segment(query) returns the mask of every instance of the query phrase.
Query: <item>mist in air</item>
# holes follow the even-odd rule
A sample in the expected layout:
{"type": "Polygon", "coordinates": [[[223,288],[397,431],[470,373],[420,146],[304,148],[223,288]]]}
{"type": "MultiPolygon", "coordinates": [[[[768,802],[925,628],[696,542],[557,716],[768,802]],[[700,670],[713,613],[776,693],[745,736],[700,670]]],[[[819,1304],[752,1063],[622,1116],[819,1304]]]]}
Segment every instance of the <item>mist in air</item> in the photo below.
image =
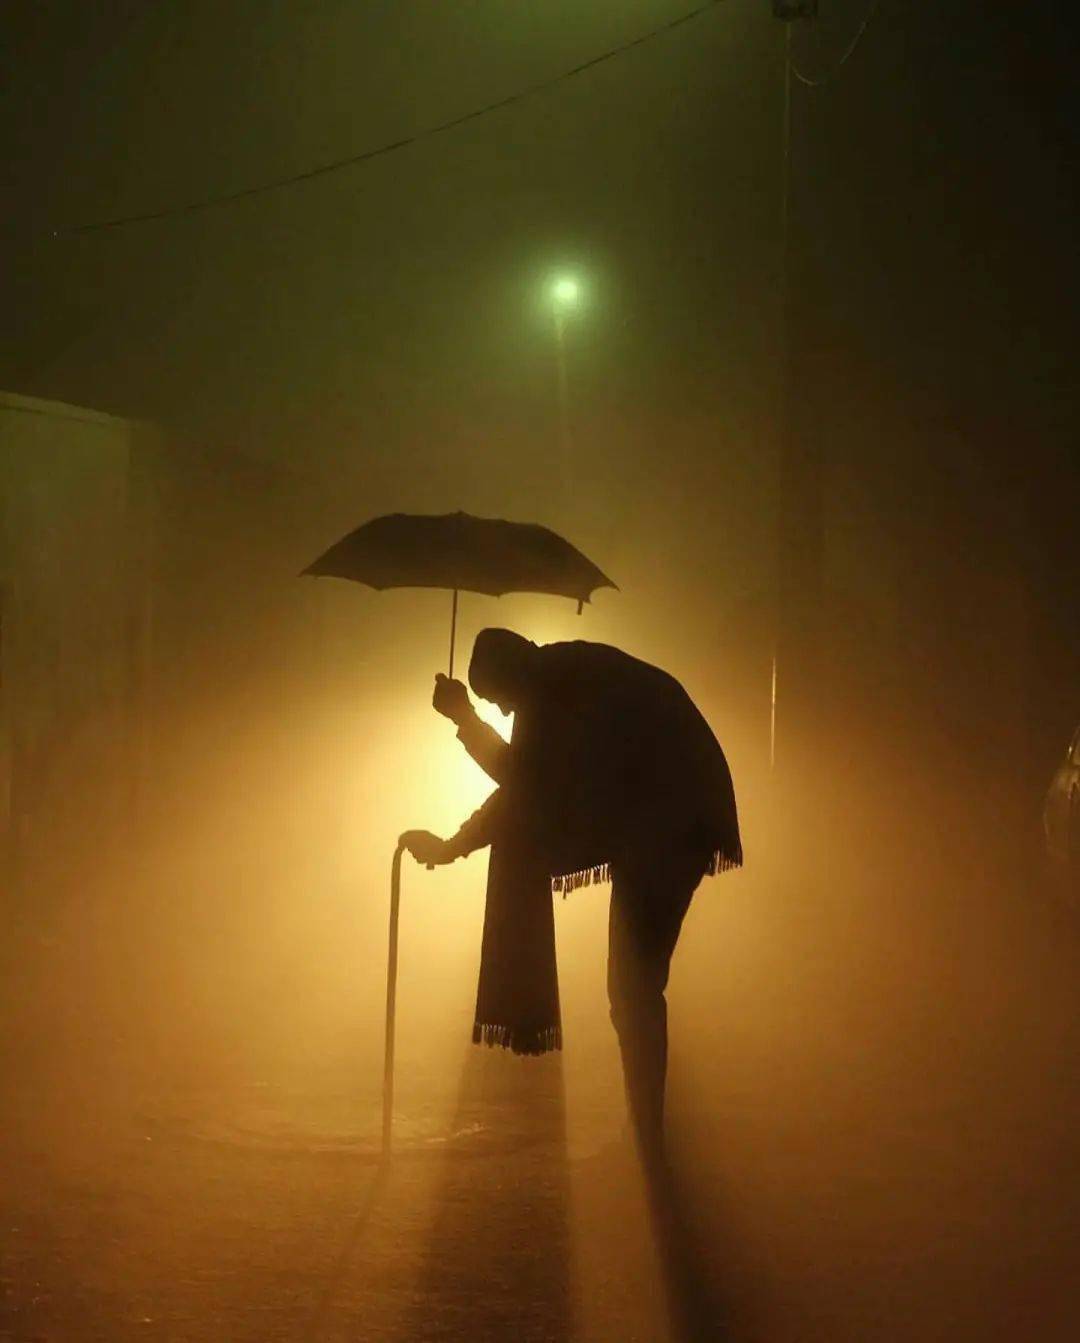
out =
{"type": "MultiPolygon", "coordinates": [[[[933,12],[890,2],[691,5],[355,6],[16,6],[6,44],[0,134],[9,171],[0,352],[0,1145],[0,1338],[128,1340],[827,1340],[832,1343],[1070,1339],[1078,1236],[1080,748],[1076,423],[1074,29],[1057,6],[1035,4],[1007,20],[966,2],[933,12]],[[495,787],[432,705],[434,676],[448,671],[452,591],[300,576],[333,543],[372,517],[458,512],[550,527],[614,580],[584,604],[546,591],[458,595],[454,674],[464,679],[477,633],[504,626],[541,645],[580,639],[614,646],[677,677],[721,744],[734,781],[745,863],[698,886],[670,963],[663,1197],[635,1145],[607,982],[610,885],[600,881],[553,897],[563,1049],[535,1058],[471,1044],[485,914],[488,850],[431,870],[405,856],[398,929],[392,1153],[382,1148],[391,862],[403,830],[451,836],[495,787]],[[401,147],[310,178],[307,171],[405,140],[401,147]]],[[[481,717],[512,741],[515,719],[474,695],[481,717]]]]}

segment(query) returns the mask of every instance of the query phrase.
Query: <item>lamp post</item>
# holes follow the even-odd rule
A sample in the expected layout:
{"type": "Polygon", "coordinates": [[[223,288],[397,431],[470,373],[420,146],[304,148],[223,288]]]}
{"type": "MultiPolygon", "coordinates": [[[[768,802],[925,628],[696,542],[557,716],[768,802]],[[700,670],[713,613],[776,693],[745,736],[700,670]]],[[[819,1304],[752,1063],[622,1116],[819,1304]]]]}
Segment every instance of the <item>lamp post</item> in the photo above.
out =
{"type": "Polygon", "coordinates": [[[573,496],[573,445],[570,425],[566,355],[566,319],[579,305],[581,291],[579,282],[573,276],[564,274],[555,277],[550,284],[550,295],[555,337],[557,393],[559,416],[560,450],[558,468],[559,479],[564,499],[568,502],[573,496]]]}

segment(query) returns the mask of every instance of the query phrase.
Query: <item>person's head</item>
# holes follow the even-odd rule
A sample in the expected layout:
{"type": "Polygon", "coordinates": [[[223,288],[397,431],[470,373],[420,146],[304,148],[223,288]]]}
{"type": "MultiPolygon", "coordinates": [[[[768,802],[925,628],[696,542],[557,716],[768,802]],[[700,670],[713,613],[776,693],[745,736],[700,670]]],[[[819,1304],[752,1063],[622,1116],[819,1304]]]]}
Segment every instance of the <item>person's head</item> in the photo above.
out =
{"type": "Polygon", "coordinates": [[[506,629],[488,628],[477,634],[469,667],[469,684],[476,695],[496,704],[504,714],[510,714],[518,708],[523,694],[529,687],[532,662],[537,647],[532,642],[506,629]]]}

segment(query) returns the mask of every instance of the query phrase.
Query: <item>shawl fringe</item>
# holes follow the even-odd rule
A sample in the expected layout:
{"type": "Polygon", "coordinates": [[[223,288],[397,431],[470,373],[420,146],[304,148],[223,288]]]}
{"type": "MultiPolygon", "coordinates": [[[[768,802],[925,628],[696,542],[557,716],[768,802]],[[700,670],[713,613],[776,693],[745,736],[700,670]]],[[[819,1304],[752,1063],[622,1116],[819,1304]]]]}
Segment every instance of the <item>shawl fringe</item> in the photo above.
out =
{"type": "Polygon", "coordinates": [[[715,850],[711,855],[705,870],[705,875],[714,876],[724,872],[741,868],[743,864],[743,854],[741,842],[730,852],[720,849],[715,850]]]}
{"type": "Polygon", "coordinates": [[[509,1048],[513,1053],[521,1055],[538,1055],[548,1052],[562,1049],[562,1034],[560,1025],[537,1030],[524,1030],[507,1026],[476,1022],[473,1027],[472,1040],[474,1044],[484,1044],[490,1047],[509,1048]]]}
{"type": "Polygon", "coordinates": [[[610,863],[606,863],[585,868],[571,873],[554,876],[551,883],[553,893],[562,893],[564,897],[571,891],[588,885],[605,883],[611,880],[610,863]]]}
{"type": "MultiPolygon", "coordinates": [[[[565,899],[568,893],[589,885],[605,883],[611,880],[611,871],[609,862],[554,876],[551,883],[553,894],[561,893],[565,899]]],[[[718,848],[711,853],[703,875],[714,876],[727,871],[741,868],[743,864],[743,856],[741,843],[731,852],[718,848]]]]}

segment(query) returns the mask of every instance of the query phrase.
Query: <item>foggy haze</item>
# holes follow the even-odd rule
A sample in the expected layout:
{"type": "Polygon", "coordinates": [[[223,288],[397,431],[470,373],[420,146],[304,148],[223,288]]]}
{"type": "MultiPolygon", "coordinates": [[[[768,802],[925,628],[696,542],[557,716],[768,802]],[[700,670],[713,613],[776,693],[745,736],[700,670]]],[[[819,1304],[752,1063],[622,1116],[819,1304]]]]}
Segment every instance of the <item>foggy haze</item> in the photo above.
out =
{"type": "Polygon", "coordinates": [[[1076,889],[1047,870],[1042,801],[1080,719],[1074,30],[1061,6],[879,5],[841,66],[869,5],[835,0],[790,29],[794,74],[785,92],[785,28],[767,4],[728,0],[571,78],[558,75],[688,14],[675,0],[602,5],[245,3],[14,5],[0,59],[0,152],[8,166],[0,302],[0,510],[3,1027],[0,1337],[68,1340],[468,1339],[1003,1340],[1071,1338],[1080,1227],[1076,889]],[[565,1052],[526,1061],[469,1045],[484,909],[484,853],[432,872],[407,860],[402,901],[394,1161],[378,1163],[390,861],[400,831],[421,826],[449,836],[492,788],[430,706],[433,674],[445,670],[451,595],[298,577],[317,554],[368,517],[458,510],[552,526],[617,582],[586,605],[539,595],[460,595],[458,675],[479,629],[502,624],[534,639],[609,642],[677,676],[722,742],[735,781],[747,865],[698,889],[671,968],[668,1126],[683,1221],[663,1230],[623,1142],[627,1110],[605,985],[609,888],[585,888],[555,902],[565,1052]],[[189,206],[417,135],[416,143],[315,179],[188,213],[189,206]],[[564,274],[582,289],[563,322],[563,402],[550,285],[564,274]],[[531,96],[434,135],[440,124],[549,81],[531,96]],[[78,232],[80,226],[158,211],[166,217],[78,232]]]}

